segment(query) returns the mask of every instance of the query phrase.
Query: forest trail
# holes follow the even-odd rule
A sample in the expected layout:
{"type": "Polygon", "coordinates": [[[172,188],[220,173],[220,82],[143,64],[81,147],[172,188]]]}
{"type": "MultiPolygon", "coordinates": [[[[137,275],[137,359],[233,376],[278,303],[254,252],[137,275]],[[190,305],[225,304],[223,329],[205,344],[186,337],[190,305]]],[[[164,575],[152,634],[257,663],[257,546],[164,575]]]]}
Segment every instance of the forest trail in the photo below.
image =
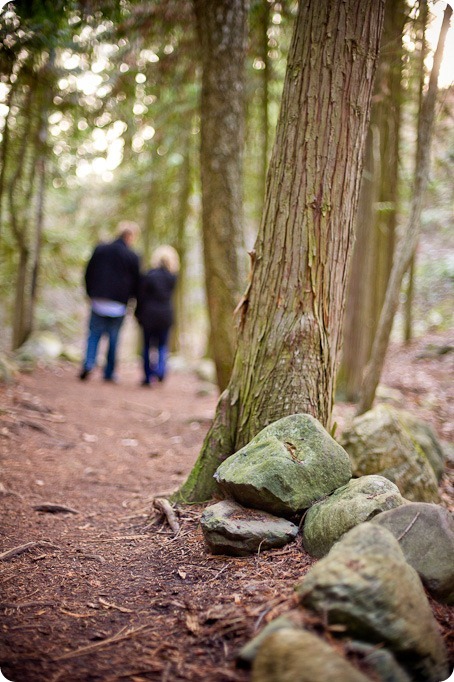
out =
{"type": "MultiPolygon", "coordinates": [[[[0,628],[0,667],[6,677],[17,682],[158,681],[166,682],[195,681],[214,682],[249,680],[249,672],[235,668],[235,654],[240,646],[267,622],[293,604],[293,588],[313,562],[297,542],[281,550],[246,558],[214,557],[207,554],[198,524],[200,506],[180,509],[180,531],[176,535],[153,505],[154,495],[167,495],[185,479],[197,456],[215,410],[216,393],[192,373],[171,371],[167,381],[149,389],[139,386],[140,374],[137,364],[122,365],[119,385],[104,383],[99,373],[81,383],[74,365],[63,363],[21,375],[13,385],[0,385],[0,497],[3,510],[1,552],[18,549],[0,562],[0,628]]],[[[450,344],[449,334],[422,339],[408,347],[392,346],[383,381],[394,398],[430,423],[444,440],[454,440],[453,352],[439,353],[439,349],[450,344]]],[[[445,635],[453,631],[452,610],[430,602],[445,635]]],[[[352,406],[336,406],[336,419],[340,427],[353,410],[352,406]]],[[[443,503],[452,502],[452,481],[443,483],[443,503]]]]}

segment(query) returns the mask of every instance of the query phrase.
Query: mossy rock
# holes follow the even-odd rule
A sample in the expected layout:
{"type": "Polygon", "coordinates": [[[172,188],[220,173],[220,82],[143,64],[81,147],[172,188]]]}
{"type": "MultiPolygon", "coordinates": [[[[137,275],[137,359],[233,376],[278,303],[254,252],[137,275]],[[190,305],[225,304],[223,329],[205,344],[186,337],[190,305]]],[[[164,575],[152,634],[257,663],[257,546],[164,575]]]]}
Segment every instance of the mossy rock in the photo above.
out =
{"type": "Polygon", "coordinates": [[[385,405],[378,405],[377,407],[355,418],[350,428],[345,430],[341,439],[341,443],[350,456],[355,477],[373,474],[378,474],[387,478],[397,485],[403,497],[411,501],[432,502],[439,502],[438,482],[433,469],[423,449],[412,435],[410,429],[397,410],[385,405]]]}
{"type": "Polygon", "coordinates": [[[313,505],[306,514],[303,532],[303,543],[306,550],[313,556],[319,558],[325,555],[342,535],[357,525],[370,519],[384,511],[406,504],[406,500],[402,497],[397,486],[386,478],[376,475],[368,475],[351,481],[337,490],[328,498],[313,505]]]}
{"type": "Polygon", "coordinates": [[[226,459],[218,468],[214,476],[223,492],[245,506],[261,509],[278,516],[290,516],[307,508],[349,481],[351,477],[351,466],[348,454],[328,433],[313,416],[305,414],[297,414],[284,418],[266,427],[249,443],[236,453],[226,459]]]}

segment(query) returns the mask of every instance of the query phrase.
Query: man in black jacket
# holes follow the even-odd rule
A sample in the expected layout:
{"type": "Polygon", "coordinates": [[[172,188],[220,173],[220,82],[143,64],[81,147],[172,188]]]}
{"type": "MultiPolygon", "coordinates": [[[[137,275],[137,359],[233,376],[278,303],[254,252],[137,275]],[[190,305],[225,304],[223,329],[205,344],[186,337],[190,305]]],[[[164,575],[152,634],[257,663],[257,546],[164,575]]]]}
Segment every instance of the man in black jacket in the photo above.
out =
{"type": "Polygon", "coordinates": [[[118,237],[113,242],[100,244],[95,249],[88,263],[85,274],[86,292],[91,301],[91,312],[84,364],[79,376],[81,380],[85,380],[96,365],[98,346],[102,336],[107,335],[109,340],[104,375],[105,381],[115,381],[116,352],[119,334],[126,312],[129,299],[137,297],[140,276],[138,255],[130,248],[139,234],[138,224],[124,221],[119,224],[118,237]]]}

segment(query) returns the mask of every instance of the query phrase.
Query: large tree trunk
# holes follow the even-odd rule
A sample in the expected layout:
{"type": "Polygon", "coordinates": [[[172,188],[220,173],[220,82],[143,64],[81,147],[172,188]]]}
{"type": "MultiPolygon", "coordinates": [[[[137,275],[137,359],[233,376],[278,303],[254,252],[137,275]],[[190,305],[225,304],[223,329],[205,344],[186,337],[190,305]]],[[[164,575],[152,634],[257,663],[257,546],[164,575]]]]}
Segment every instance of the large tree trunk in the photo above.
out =
{"type": "Polygon", "coordinates": [[[202,219],[206,289],[211,332],[210,344],[214,357],[219,387],[224,390],[230,377],[236,340],[233,313],[244,285],[240,255],[243,250],[242,169],[244,138],[244,64],[246,48],[247,0],[194,0],[195,9],[202,52],[201,148],[202,219]]]}
{"type": "Polygon", "coordinates": [[[350,273],[344,326],[343,357],[339,380],[340,394],[350,401],[358,401],[364,369],[369,360],[392,265],[398,211],[399,165],[399,150],[402,92],[402,36],[406,17],[404,0],[395,0],[386,4],[384,25],[381,43],[381,49],[374,89],[367,157],[360,198],[360,208],[357,219],[357,236],[350,273]]]}
{"type": "Polygon", "coordinates": [[[379,325],[372,350],[371,360],[366,369],[357,414],[361,414],[371,409],[383,367],[394,318],[398,305],[401,286],[403,277],[408,268],[417,244],[419,235],[423,196],[428,182],[433,123],[438,87],[438,76],[444,48],[444,44],[452,13],[452,9],[448,4],[445,11],[438,45],[435,54],[428,90],[424,98],[419,119],[414,183],[411,209],[408,224],[396,255],[388,285],[379,325]]]}
{"type": "Polygon", "coordinates": [[[289,55],[277,133],[268,175],[264,214],[252,259],[250,287],[244,296],[239,313],[239,339],[232,376],[227,390],[221,395],[214,421],[193,471],[175,498],[188,501],[206,500],[213,492],[213,473],[221,461],[247,442],[264,426],[284,416],[300,412],[311,413],[327,426],[330,418],[340,339],[348,262],[351,249],[373,80],[385,3],[376,0],[310,1],[300,3],[289,55]]]}

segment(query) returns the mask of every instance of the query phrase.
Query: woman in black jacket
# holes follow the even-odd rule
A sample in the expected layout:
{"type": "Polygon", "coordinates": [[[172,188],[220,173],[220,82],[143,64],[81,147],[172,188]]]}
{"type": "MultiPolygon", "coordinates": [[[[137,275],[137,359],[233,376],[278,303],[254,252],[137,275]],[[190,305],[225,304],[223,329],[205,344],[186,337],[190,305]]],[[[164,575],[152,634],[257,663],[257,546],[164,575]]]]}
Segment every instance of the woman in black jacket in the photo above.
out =
{"type": "Polygon", "coordinates": [[[165,379],[169,331],[173,323],[173,316],[172,295],[175,287],[179,265],[179,256],[173,247],[164,245],[157,248],[153,254],[151,263],[152,267],[141,279],[137,301],[137,305],[135,314],[142,329],[143,335],[143,362],[144,378],[142,382],[142,386],[149,386],[154,377],[161,382],[165,379]],[[151,349],[157,349],[157,361],[152,361],[150,354],[151,349]]]}

